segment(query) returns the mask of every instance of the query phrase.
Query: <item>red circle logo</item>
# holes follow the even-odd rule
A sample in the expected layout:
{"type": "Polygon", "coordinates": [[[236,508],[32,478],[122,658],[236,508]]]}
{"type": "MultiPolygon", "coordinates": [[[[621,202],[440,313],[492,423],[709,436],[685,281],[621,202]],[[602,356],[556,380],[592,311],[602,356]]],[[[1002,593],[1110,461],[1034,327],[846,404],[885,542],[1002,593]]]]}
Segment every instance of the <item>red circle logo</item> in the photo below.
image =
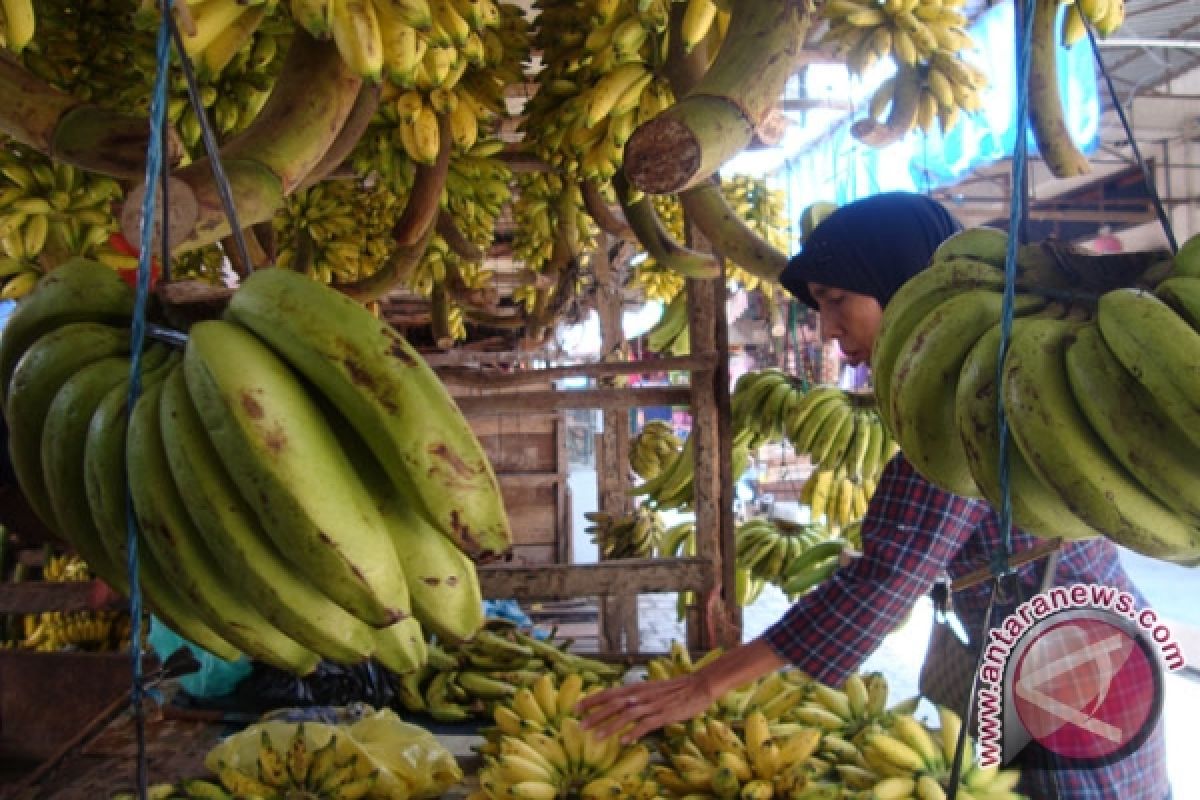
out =
{"type": "Polygon", "coordinates": [[[1109,760],[1124,754],[1140,744],[1153,727],[1161,709],[1162,691],[1160,673],[1153,653],[1143,639],[1123,625],[1093,616],[1065,615],[1032,632],[1030,640],[1010,674],[1010,696],[1021,724],[1032,738],[1047,749],[1065,758],[1109,760]]]}

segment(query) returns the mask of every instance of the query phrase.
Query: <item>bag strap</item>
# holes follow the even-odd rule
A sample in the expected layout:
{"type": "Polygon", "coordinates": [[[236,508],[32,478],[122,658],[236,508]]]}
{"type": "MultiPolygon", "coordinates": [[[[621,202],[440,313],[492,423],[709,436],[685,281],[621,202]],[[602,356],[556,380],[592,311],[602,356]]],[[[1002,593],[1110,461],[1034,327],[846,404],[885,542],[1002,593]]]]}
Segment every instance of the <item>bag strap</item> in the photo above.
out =
{"type": "MultiPolygon", "coordinates": [[[[972,572],[952,581],[944,571],[936,580],[931,590],[931,594],[935,615],[935,621],[944,621],[951,608],[951,597],[953,593],[970,587],[991,578],[988,567],[972,572]]],[[[1015,566],[1029,562],[1045,554],[1043,570],[1038,592],[1044,592],[1053,585],[1062,548],[1062,539],[1058,538],[1013,556],[1010,563],[1015,566]]]]}

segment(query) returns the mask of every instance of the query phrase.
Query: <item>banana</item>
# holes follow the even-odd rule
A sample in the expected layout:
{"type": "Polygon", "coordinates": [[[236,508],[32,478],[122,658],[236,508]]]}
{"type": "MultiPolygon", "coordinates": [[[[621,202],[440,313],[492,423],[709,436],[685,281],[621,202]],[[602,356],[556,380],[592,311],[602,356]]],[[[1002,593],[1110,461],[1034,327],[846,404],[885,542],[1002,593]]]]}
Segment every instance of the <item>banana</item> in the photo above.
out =
{"type": "Polygon", "coordinates": [[[386,626],[410,615],[408,589],[383,521],[316,403],[289,368],[254,336],[233,323],[213,320],[192,326],[184,359],[189,394],[226,469],[280,551],[339,605],[371,626],[386,626]]]}
{"type": "MultiPolygon", "coordinates": [[[[978,339],[965,360],[956,386],[956,425],[974,479],[983,496],[997,508],[1002,503],[999,474],[999,435],[997,413],[997,362],[999,354],[1000,328],[998,324],[978,339]]],[[[1028,532],[1045,537],[1061,536],[1071,540],[1091,538],[1101,533],[1081,519],[1067,506],[1053,489],[1036,477],[1024,456],[1010,438],[1007,444],[1010,482],[1010,499],[1014,523],[1028,532]]],[[[1014,321],[1014,332],[1026,324],[1027,318],[1014,321]]]]}
{"type": "Polygon", "coordinates": [[[1103,294],[1098,304],[1097,321],[1105,342],[1123,366],[1153,397],[1159,406],[1193,444],[1200,446],[1200,368],[1200,334],[1164,302],[1148,292],[1132,289],[1120,289],[1103,294]]]}
{"type": "Polygon", "coordinates": [[[221,462],[189,396],[183,371],[175,370],[166,378],[161,397],[161,434],[171,474],[193,522],[210,548],[223,554],[227,578],[240,588],[263,616],[287,636],[325,658],[344,663],[356,663],[370,657],[373,647],[372,634],[366,625],[327,598],[319,588],[300,576],[270,539],[221,462]]]}
{"type": "Polygon", "coordinates": [[[333,9],[329,21],[333,39],[341,56],[356,74],[375,82],[381,80],[384,63],[384,56],[382,32],[372,0],[328,0],[333,9]]]}
{"type": "Polygon", "coordinates": [[[1065,348],[1081,323],[1066,320],[1032,319],[1015,334],[1007,358],[1002,393],[1014,440],[1038,477],[1053,488],[1081,519],[1124,546],[1150,556],[1169,560],[1193,557],[1200,552],[1200,531],[1184,522],[1136,483],[1117,461],[1083,418],[1066,377],[1063,358],[1065,348]]]}
{"type": "Polygon", "coordinates": [[[423,667],[428,661],[428,646],[420,622],[414,615],[400,620],[384,628],[371,628],[371,634],[374,642],[373,657],[393,672],[402,675],[423,667]]]}
{"type": "Polygon", "coordinates": [[[81,258],[73,258],[64,262],[39,281],[37,288],[14,310],[5,324],[0,342],[0,400],[6,401],[9,383],[18,361],[29,346],[44,333],[69,322],[100,322],[113,325],[128,324],[133,314],[133,293],[114,271],[96,262],[81,258]]]}
{"type": "Polygon", "coordinates": [[[1076,146],[1064,120],[1062,102],[1059,91],[1057,56],[1059,39],[1056,33],[1057,17],[1059,5],[1057,0],[1036,0],[1032,23],[1032,50],[1030,56],[1028,86],[1030,125],[1040,153],[1047,167],[1056,178],[1065,178],[1090,173],[1089,161],[1076,146]]]}
{"type": "Polygon", "coordinates": [[[1200,450],[1159,411],[1153,398],[1116,360],[1096,327],[1089,326],[1080,330],[1066,349],[1065,361],[1068,378],[1076,400],[1090,425],[1120,462],[1142,485],[1164,503],[1187,517],[1193,525],[1200,525],[1200,450]]]}
{"type": "Polygon", "coordinates": [[[471,556],[505,553],[511,545],[511,533],[496,478],[479,442],[436,375],[404,339],[345,296],[288,270],[259,270],[244,282],[229,304],[229,316],[264,339],[296,369],[315,384],[367,442],[396,485],[435,527],[471,556]],[[312,314],[294,314],[295,307],[311,310],[312,314]]]}
{"type": "MultiPolygon", "coordinates": [[[[968,352],[982,334],[1000,321],[1003,296],[990,290],[973,290],[951,297],[935,308],[912,330],[896,363],[891,384],[891,418],[895,435],[906,457],[921,474],[940,487],[960,496],[978,497],[980,493],[972,478],[966,455],[954,424],[956,405],[955,388],[968,352]]],[[[1018,316],[1039,310],[1045,303],[1041,299],[1024,297],[1017,300],[1013,312],[1018,316]]]]}
{"type": "Polygon", "coordinates": [[[129,331],[98,323],[64,324],[42,336],[22,356],[13,373],[9,388],[5,413],[9,428],[9,447],[13,468],[23,493],[38,516],[52,529],[57,527],[53,506],[48,495],[42,468],[41,441],[46,413],[56,393],[74,373],[91,363],[128,353],[129,331]]]}
{"type": "Polygon", "coordinates": [[[289,0],[289,6],[293,20],[315,38],[329,38],[332,32],[334,0],[289,0]]]}
{"type": "Polygon", "coordinates": [[[20,53],[33,39],[36,26],[35,17],[35,12],[32,0],[2,0],[0,6],[3,10],[4,24],[2,32],[4,46],[16,53],[20,53]]]}
{"type": "Polygon", "coordinates": [[[159,426],[162,382],[150,386],[140,398],[130,417],[128,432],[127,459],[129,485],[143,541],[166,576],[197,609],[206,624],[244,652],[275,667],[300,675],[308,674],[318,665],[320,657],[279,632],[257,612],[253,604],[229,587],[224,571],[191,522],[186,508],[171,477],[159,426]]]}

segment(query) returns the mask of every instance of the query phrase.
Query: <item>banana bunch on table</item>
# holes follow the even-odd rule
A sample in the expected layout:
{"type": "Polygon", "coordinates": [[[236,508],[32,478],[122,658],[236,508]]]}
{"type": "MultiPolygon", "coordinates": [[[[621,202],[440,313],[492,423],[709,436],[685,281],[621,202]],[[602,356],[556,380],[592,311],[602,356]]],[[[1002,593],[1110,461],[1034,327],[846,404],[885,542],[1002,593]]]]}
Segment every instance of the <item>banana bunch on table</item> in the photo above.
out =
{"type": "Polygon", "coordinates": [[[586,529],[604,559],[639,558],[653,558],[660,547],[665,533],[665,528],[661,517],[658,513],[644,506],[640,506],[628,515],[613,515],[603,511],[587,512],[583,516],[592,523],[586,529]]]}

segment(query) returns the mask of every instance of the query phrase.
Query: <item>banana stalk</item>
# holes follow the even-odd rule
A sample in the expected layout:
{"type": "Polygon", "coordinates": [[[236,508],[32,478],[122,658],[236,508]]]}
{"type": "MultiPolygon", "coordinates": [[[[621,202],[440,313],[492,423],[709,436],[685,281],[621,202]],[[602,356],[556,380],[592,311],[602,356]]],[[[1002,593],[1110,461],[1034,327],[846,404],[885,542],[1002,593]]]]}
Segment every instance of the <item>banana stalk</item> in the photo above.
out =
{"type": "Polygon", "coordinates": [[[1074,143],[1064,121],[1062,103],[1058,85],[1057,50],[1059,45],[1056,29],[1058,0],[1037,0],[1032,23],[1032,39],[1027,90],[1029,99],[1030,125],[1040,153],[1048,168],[1055,177],[1062,178],[1083,175],[1090,172],[1090,164],[1074,143]]]}
{"type": "Polygon", "coordinates": [[[444,284],[440,282],[434,284],[431,297],[431,327],[435,346],[444,350],[452,348],[455,341],[449,316],[450,304],[444,284]]]}
{"type": "Polygon", "coordinates": [[[436,230],[452,251],[463,259],[470,262],[479,262],[483,260],[485,253],[476,245],[467,239],[458,227],[452,215],[445,210],[441,210],[436,219],[436,230]]]}
{"type": "MultiPolygon", "coordinates": [[[[269,219],[289,195],[323,158],[343,126],[357,99],[362,81],[342,60],[333,42],[316,40],[297,30],[279,78],[267,103],[251,125],[222,149],[221,157],[242,226],[249,226],[269,219]]],[[[209,160],[204,158],[176,172],[172,198],[174,205],[186,205],[188,200],[195,200],[195,214],[171,220],[173,251],[182,253],[217,241],[230,233],[230,224],[220,200],[209,160]]],[[[132,242],[140,239],[142,185],[128,195],[122,221],[123,234],[132,242]]]]}
{"type": "Polygon", "coordinates": [[[584,179],[581,183],[580,190],[584,206],[588,213],[599,228],[603,231],[622,240],[633,242],[636,238],[628,223],[624,220],[617,210],[609,206],[602,195],[598,184],[593,179],[584,179]]]}
{"type": "Polygon", "coordinates": [[[322,158],[298,186],[296,191],[302,191],[325,179],[345,162],[363,135],[379,106],[381,95],[381,87],[377,84],[363,83],[349,114],[334,140],[322,158]]]}
{"type": "MultiPolygon", "coordinates": [[[[91,171],[115,177],[136,180],[144,177],[149,125],[145,118],[108,110],[83,102],[34,76],[9,57],[0,56],[0,96],[6,99],[0,111],[0,132],[56,160],[91,171]]],[[[167,163],[177,163],[184,149],[175,130],[169,129],[167,163]]]]}
{"type": "Polygon", "coordinates": [[[725,41],[707,73],[687,96],[661,114],[638,128],[626,143],[624,168],[633,186],[650,193],[671,193],[693,186],[715,173],[722,164],[745,148],[776,103],[800,53],[810,22],[809,5],[798,0],[747,0],[735,7],[725,41]]]}
{"type": "Polygon", "coordinates": [[[641,245],[658,264],[691,278],[703,279],[720,277],[721,267],[711,255],[692,251],[677,243],[663,225],[649,197],[643,196],[635,202],[631,202],[629,185],[624,173],[618,172],[613,179],[613,185],[626,219],[641,245]]]}
{"type": "Polygon", "coordinates": [[[716,179],[711,179],[679,195],[688,221],[696,226],[711,242],[714,250],[743,269],[766,281],[777,282],[788,260],[787,255],[779,251],[749,227],[729,205],[720,191],[716,179]]]}

